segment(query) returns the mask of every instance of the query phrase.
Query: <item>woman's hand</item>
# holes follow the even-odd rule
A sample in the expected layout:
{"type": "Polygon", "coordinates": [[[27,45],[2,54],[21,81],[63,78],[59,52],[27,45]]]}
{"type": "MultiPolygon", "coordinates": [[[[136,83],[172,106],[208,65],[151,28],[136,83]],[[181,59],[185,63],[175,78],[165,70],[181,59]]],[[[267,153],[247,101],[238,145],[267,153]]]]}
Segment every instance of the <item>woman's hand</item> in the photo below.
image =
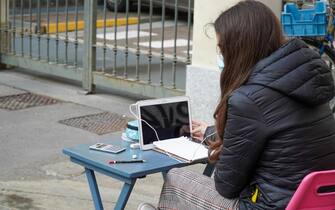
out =
{"type": "Polygon", "coordinates": [[[208,126],[207,123],[206,123],[202,121],[193,120],[192,123],[192,132],[191,130],[192,137],[201,141],[203,140],[205,132],[208,126]]]}

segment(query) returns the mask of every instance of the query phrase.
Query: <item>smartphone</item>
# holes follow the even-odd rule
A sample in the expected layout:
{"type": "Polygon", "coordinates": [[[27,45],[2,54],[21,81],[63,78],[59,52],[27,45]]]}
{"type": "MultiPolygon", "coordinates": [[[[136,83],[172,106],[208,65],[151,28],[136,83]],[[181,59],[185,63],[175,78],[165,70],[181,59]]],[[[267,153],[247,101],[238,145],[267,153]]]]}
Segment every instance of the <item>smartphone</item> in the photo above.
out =
{"type": "Polygon", "coordinates": [[[107,152],[115,154],[119,153],[126,150],[126,148],[115,145],[101,143],[97,143],[95,144],[90,146],[89,149],[96,150],[100,151],[107,152]]]}

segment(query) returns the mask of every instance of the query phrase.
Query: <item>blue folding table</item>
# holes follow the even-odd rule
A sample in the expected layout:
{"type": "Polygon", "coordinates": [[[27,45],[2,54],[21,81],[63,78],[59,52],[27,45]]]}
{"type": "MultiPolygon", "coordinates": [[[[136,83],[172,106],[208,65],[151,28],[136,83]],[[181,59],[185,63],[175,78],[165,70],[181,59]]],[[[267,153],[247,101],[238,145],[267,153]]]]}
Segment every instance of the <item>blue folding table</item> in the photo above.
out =
{"type": "MultiPolygon", "coordinates": [[[[126,148],[126,151],[116,154],[102,152],[89,149],[89,145],[80,145],[63,149],[63,153],[69,156],[71,161],[84,167],[94,204],[96,210],[102,210],[103,207],[94,171],[98,172],[124,182],[123,186],[115,207],[116,210],[121,210],[125,208],[126,204],[137,179],[142,178],[150,174],[157,173],[167,173],[171,168],[183,167],[189,165],[188,163],[182,163],[164,154],[152,150],[144,151],[131,149],[128,142],[121,140],[121,133],[116,133],[111,136],[105,141],[101,142],[122,146],[126,148]],[[107,164],[109,160],[130,160],[135,153],[138,157],[138,159],[143,159],[147,161],[144,163],[111,164],[107,164]]],[[[203,174],[209,176],[212,174],[214,167],[208,163],[203,174]]]]}

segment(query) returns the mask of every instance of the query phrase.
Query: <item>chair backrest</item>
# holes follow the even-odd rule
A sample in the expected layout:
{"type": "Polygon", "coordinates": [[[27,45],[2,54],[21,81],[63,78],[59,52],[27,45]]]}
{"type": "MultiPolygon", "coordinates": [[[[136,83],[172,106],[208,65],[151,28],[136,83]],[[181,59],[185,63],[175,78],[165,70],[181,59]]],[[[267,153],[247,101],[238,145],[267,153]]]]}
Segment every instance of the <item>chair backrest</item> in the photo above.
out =
{"type": "Polygon", "coordinates": [[[303,179],[298,188],[294,194],[287,207],[286,210],[331,210],[335,209],[335,170],[330,170],[328,171],[312,172],[303,179]]]}

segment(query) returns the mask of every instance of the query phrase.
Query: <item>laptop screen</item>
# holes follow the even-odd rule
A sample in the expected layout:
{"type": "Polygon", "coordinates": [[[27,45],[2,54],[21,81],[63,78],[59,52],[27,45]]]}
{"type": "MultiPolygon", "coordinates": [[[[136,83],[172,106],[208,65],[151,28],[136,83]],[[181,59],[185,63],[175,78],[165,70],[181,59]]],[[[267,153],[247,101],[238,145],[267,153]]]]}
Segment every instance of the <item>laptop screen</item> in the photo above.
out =
{"type": "MultiPolygon", "coordinates": [[[[140,118],[150,124],[156,131],[160,140],[163,140],[173,138],[177,138],[181,136],[185,136],[190,137],[190,119],[189,114],[188,101],[182,101],[178,102],[174,102],[161,104],[142,106],[140,107],[140,111],[141,115],[140,118]]],[[[153,141],[157,141],[157,138],[153,129],[148,126],[144,121],[141,121],[143,141],[144,145],[148,144],[152,144],[153,141]]]]}

